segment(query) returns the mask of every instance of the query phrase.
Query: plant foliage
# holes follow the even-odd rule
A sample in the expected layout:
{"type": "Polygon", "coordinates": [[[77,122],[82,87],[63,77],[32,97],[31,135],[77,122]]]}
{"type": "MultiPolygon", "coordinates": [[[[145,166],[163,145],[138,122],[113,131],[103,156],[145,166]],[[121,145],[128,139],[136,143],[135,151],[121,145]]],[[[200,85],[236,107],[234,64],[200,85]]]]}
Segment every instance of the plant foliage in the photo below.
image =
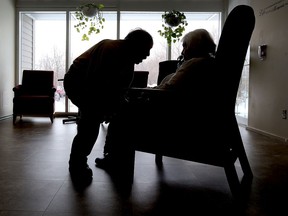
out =
{"type": "Polygon", "coordinates": [[[162,24],[163,30],[158,30],[159,34],[165,38],[166,38],[168,45],[171,46],[172,41],[174,44],[177,40],[178,42],[182,36],[184,31],[185,31],[185,26],[186,26],[189,24],[187,23],[185,14],[175,10],[170,10],[172,11],[165,11],[163,15],[162,16],[162,20],[164,23],[162,24]]]}
{"type": "Polygon", "coordinates": [[[78,7],[76,12],[75,13],[76,18],[78,22],[74,27],[79,33],[84,32],[82,36],[82,41],[87,40],[89,40],[89,36],[94,33],[94,34],[98,34],[104,27],[105,18],[102,15],[102,10],[105,6],[102,4],[98,4],[90,3],[78,7]],[[91,16],[92,17],[85,15],[85,10],[96,10],[96,11],[95,15],[91,16]]]}

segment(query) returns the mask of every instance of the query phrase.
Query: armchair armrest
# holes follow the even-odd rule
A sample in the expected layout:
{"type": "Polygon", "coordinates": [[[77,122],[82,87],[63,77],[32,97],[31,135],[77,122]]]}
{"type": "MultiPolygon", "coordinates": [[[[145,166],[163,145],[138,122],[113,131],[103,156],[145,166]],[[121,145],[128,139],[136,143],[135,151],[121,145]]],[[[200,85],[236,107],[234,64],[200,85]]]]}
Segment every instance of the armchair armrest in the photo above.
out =
{"type": "Polygon", "coordinates": [[[18,86],[17,84],[14,88],[13,86],[13,91],[15,92],[20,91],[20,90],[22,86],[20,83],[18,86]]]}
{"type": "Polygon", "coordinates": [[[132,88],[130,89],[129,89],[127,94],[129,102],[130,101],[135,102],[153,103],[157,104],[162,103],[168,104],[166,103],[174,103],[171,101],[174,101],[176,99],[175,92],[168,90],[159,89],[153,88],[132,88]]]}
{"type": "MultiPolygon", "coordinates": [[[[30,89],[25,89],[22,84],[20,84],[18,85],[13,88],[14,94],[15,96],[26,95],[28,92],[30,95],[31,91],[30,89]]],[[[38,93],[48,95],[52,97],[54,97],[54,95],[56,91],[56,87],[54,86],[52,87],[50,88],[52,89],[45,89],[44,91],[42,90],[38,93]]]]}
{"type": "Polygon", "coordinates": [[[50,91],[50,95],[54,97],[54,95],[56,91],[56,87],[54,86],[53,86],[50,91]]]}
{"type": "Polygon", "coordinates": [[[136,95],[138,94],[155,96],[159,95],[158,96],[170,95],[174,94],[174,92],[169,90],[160,89],[154,88],[131,88],[128,90],[128,94],[136,95]]]}
{"type": "Polygon", "coordinates": [[[20,96],[22,91],[22,86],[23,85],[19,84],[14,87],[13,88],[14,96],[20,96]]]}

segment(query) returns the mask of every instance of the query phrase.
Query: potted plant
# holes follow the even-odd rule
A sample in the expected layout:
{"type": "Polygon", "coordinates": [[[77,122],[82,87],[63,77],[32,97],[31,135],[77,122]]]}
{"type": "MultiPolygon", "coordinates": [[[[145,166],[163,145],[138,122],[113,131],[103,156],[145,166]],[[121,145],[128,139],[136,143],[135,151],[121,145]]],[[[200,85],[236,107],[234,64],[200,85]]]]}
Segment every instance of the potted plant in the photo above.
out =
{"type": "Polygon", "coordinates": [[[165,38],[166,38],[168,45],[171,46],[172,41],[174,44],[177,40],[178,42],[182,36],[184,31],[185,31],[185,26],[187,26],[188,25],[185,14],[180,12],[176,10],[172,10],[170,11],[165,11],[163,15],[162,14],[162,19],[164,23],[162,24],[163,30],[158,30],[159,34],[165,38]]]}
{"type": "Polygon", "coordinates": [[[104,27],[105,18],[102,15],[102,10],[105,6],[103,4],[87,3],[89,4],[82,5],[78,7],[75,13],[75,16],[78,21],[78,23],[73,27],[80,33],[81,31],[84,32],[82,36],[82,40],[89,40],[89,36],[93,33],[98,34],[104,27]]]}

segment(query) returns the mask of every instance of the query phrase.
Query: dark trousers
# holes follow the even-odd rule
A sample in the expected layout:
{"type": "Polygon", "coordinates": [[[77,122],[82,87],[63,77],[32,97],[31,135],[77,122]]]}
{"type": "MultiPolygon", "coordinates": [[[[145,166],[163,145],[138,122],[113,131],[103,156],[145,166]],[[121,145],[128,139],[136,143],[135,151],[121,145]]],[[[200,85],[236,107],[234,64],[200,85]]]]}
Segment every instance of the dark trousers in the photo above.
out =
{"type": "Polygon", "coordinates": [[[107,131],[104,148],[103,153],[112,155],[111,154],[116,155],[114,154],[120,155],[120,152],[124,153],[127,146],[123,143],[126,140],[122,138],[126,136],[126,132],[124,128],[126,128],[129,121],[127,113],[129,113],[130,108],[126,105],[127,106],[123,106],[121,110],[115,114],[111,120],[110,121],[108,126],[107,131]]]}
{"type": "Polygon", "coordinates": [[[99,134],[99,128],[102,121],[100,117],[99,117],[92,112],[94,111],[88,108],[82,108],[84,109],[80,109],[80,115],[79,120],[77,124],[77,133],[73,140],[71,150],[69,164],[73,166],[78,166],[80,167],[87,166],[87,156],[90,154],[97,139],[99,134]]]}
{"type": "Polygon", "coordinates": [[[118,112],[114,115],[109,124],[107,129],[107,133],[104,148],[104,155],[109,154],[114,157],[124,157],[124,155],[129,155],[134,148],[134,144],[130,141],[135,139],[139,133],[139,130],[142,131],[147,127],[151,127],[150,124],[151,119],[154,113],[150,111],[153,107],[149,106],[148,108],[145,103],[133,101],[132,102],[124,104],[118,112]]]}

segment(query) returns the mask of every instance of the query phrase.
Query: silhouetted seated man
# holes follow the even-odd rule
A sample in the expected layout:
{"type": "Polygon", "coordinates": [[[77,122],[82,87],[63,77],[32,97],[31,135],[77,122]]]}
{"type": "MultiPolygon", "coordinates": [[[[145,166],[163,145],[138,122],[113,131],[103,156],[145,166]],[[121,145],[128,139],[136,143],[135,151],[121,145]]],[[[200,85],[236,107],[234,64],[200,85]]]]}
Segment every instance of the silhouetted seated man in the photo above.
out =
{"type": "MultiPolygon", "coordinates": [[[[198,106],[201,108],[201,104],[190,104],[196,97],[203,101],[210,100],[201,94],[205,91],[207,76],[211,76],[213,72],[214,57],[216,46],[209,32],[204,29],[197,29],[186,34],[182,40],[183,49],[181,54],[184,58],[184,61],[174,74],[169,75],[157,86],[152,89],[143,90],[141,99],[132,100],[123,110],[116,115],[110,124],[107,133],[104,149],[104,158],[96,158],[95,162],[98,167],[106,168],[119,164],[125,160],[125,154],[129,154],[130,151],[134,151],[133,147],[127,139],[131,138],[131,140],[144,139],[147,137],[140,137],[143,131],[149,128],[149,137],[154,137],[152,133],[155,133],[155,140],[159,130],[166,130],[171,125],[179,123],[179,117],[186,119],[185,115],[198,106]],[[178,111],[177,116],[172,114],[178,111]]],[[[131,93],[133,99],[133,90],[131,93]]]]}

